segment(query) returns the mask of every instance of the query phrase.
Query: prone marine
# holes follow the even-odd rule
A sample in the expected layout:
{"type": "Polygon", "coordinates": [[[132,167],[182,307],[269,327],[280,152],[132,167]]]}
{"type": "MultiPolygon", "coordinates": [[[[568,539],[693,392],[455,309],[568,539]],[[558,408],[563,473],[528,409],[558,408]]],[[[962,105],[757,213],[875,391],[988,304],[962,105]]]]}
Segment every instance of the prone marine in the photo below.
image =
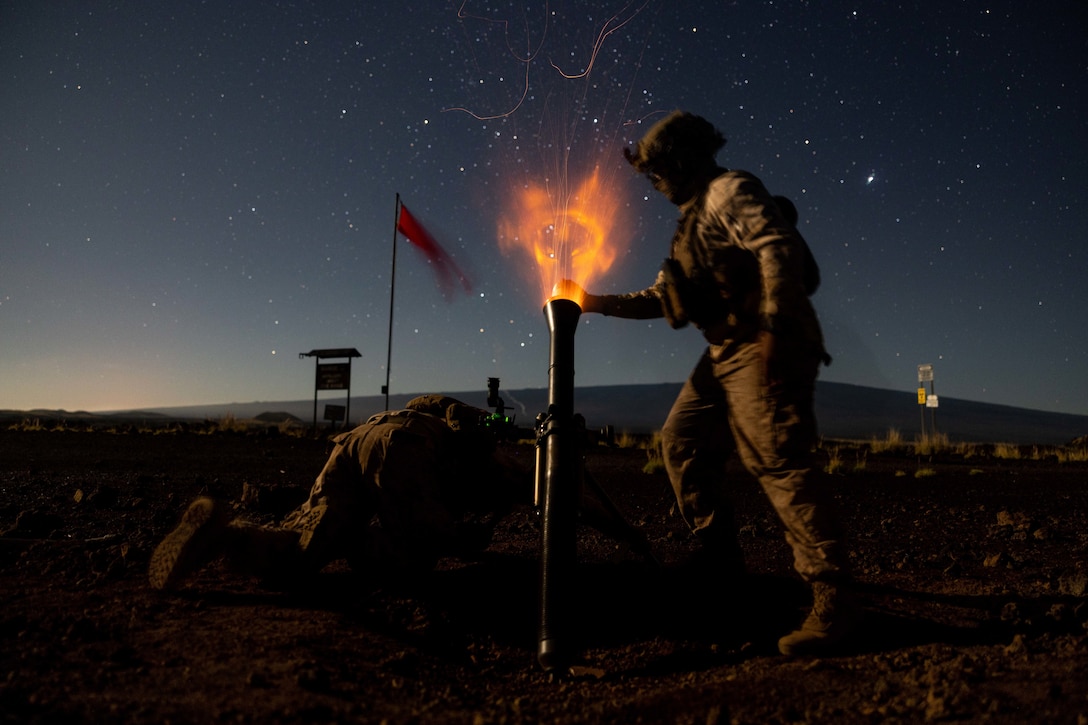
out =
{"type": "Polygon", "coordinates": [[[152,552],[148,577],[154,589],[175,589],[199,568],[224,555],[233,569],[283,586],[302,581],[336,559],[347,559],[353,570],[365,573],[409,575],[428,572],[442,555],[484,550],[498,521],[517,504],[531,501],[532,469],[519,461],[515,447],[498,446],[496,436],[486,423],[489,413],[447,396],[429,394],[412,399],[404,409],[377,414],[358,427],[333,438],[333,450],[305,500],[277,525],[258,525],[233,516],[228,502],[204,496],[192,502],[177,525],[152,552]]]}

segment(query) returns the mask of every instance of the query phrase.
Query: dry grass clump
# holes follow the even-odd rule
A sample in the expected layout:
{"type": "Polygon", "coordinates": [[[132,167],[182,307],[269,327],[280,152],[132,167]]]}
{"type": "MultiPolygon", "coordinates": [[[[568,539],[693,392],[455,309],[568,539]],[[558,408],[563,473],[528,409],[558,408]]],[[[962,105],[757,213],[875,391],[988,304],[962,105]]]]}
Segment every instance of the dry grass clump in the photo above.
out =
{"type": "Polygon", "coordinates": [[[893,428],[888,430],[885,438],[881,439],[874,436],[869,443],[869,450],[874,454],[898,452],[907,446],[900,432],[893,428]]]}
{"type": "Polygon", "coordinates": [[[276,433],[288,436],[299,437],[307,435],[309,429],[295,420],[285,420],[273,423],[252,419],[240,419],[229,412],[221,418],[195,422],[173,421],[143,421],[96,423],[83,420],[53,419],[44,419],[40,417],[27,417],[7,424],[6,429],[11,431],[28,432],[96,432],[123,435],[133,434],[170,435],[193,433],[200,435],[213,435],[218,433],[263,434],[276,433]]]}
{"type": "Polygon", "coordinates": [[[828,457],[827,463],[824,467],[824,472],[833,475],[841,472],[843,465],[840,446],[831,446],[826,449],[828,457]]]}
{"type": "Polygon", "coordinates": [[[662,446],[662,439],[660,431],[655,431],[649,441],[645,443],[645,447],[647,455],[647,462],[643,467],[643,472],[650,474],[663,472],[665,469],[662,446]]]}
{"type": "Polygon", "coordinates": [[[615,445],[619,448],[627,449],[632,448],[645,448],[646,436],[634,434],[628,431],[622,431],[615,439],[615,445]]]}
{"type": "Polygon", "coordinates": [[[822,469],[828,474],[842,474],[849,471],[856,473],[864,471],[867,467],[869,448],[864,446],[846,445],[831,445],[822,447],[822,451],[827,455],[827,462],[822,469]],[[848,464],[847,455],[853,451],[853,465],[848,464]]]}
{"type": "Polygon", "coordinates": [[[1059,446],[1043,446],[1035,445],[1029,447],[1007,442],[1000,442],[991,444],[980,444],[976,443],[960,444],[964,450],[965,458],[988,455],[994,459],[1013,461],[1027,460],[1036,461],[1054,461],[1060,463],[1075,463],[1088,461],[1088,447],[1079,445],[1059,446]]]}
{"type": "Polygon", "coordinates": [[[914,445],[914,454],[923,456],[934,455],[949,452],[952,448],[947,434],[936,433],[934,434],[924,434],[915,438],[914,445]]]}
{"type": "Polygon", "coordinates": [[[661,432],[658,430],[649,435],[632,433],[625,430],[615,437],[614,443],[618,448],[631,449],[642,449],[646,451],[647,461],[643,468],[643,472],[649,474],[661,473],[665,470],[662,448],[662,441],[661,432]]]}
{"type": "Polygon", "coordinates": [[[301,425],[297,421],[285,419],[277,424],[276,427],[280,434],[295,437],[304,437],[307,433],[307,429],[305,425],[301,425]]]}
{"type": "MultiPolygon", "coordinates": [[[[1088,441],[1076,440],[1065,446],[1025,445],[1006,442],[982,443],[950,440],[947,434],[931,434],[916,436],[913,441],[906,441],[898,430],[890,428],[884,437],[874,436],[867,440],[853,440],[821,441],[817,453],[827,457],[821,469],[828,474],[860,473],[866,471],[870,456],[918,457],[918,467],[914,472],[899,470],[896,475],[924,478],[936,475],[937,471],[931,466],[942,458],[968,460],[1044,461],[1061,464],[1088,463],[1088,441]]],[[[983,469],[972,469],[971,475],[981,474],[983,469]]]]}
{"type": "Polygon", "coordinates": [[[228,411],[224,416],[217,421],[214,426],[218,431],[225,432],[237,432],[241,433],[246,432],[249,428],[249,424],[238,419],[233,413],[228,411]]]}
{"type": "Polygon", "coordinates": [[[1073,446],[1056,449],[1056,454],[1058,462],[1062,463],[1081,462],[1088,462],[1088,446],[1080,447],[1073,446]]]}
{"type": "Polygon", "coordinates": [[[219,419],[205,420],[203,425],[197,429],[198,433],[204,435],[213,435],[219,433],[256,435],[282,435],[292,437],[306,437],[309,433],[309,428],[293,419],[285,419],[273,422],[259,419],[239,419],[232,412],[228,412],[219,419]]]}
{"type": "Polygon", "coordinates": [[[23,418],[21,421],[13,423],[8,426],[8,430],[16,431],[33,432],[48,430],[46,426],[42,424],[40,418],[23,418]]]}

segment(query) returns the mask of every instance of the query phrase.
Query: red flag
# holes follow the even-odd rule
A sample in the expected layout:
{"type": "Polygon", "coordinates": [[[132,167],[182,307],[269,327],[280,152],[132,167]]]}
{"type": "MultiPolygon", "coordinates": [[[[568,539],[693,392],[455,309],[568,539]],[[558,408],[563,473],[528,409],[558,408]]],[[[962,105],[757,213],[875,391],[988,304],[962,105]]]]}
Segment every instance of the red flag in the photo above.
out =
{"type": "Polygon", "coordinates": [[[401,204],[397,222],[397,231],[404,235],[406,239],[423,252],[434,267],[444,296],[448,299],[454,290],[454,279],[459,280],[466,293],[472,292],[471,283],[467,277],[458,267],[451,257],[409,211],[405,206],[401,204]]]}

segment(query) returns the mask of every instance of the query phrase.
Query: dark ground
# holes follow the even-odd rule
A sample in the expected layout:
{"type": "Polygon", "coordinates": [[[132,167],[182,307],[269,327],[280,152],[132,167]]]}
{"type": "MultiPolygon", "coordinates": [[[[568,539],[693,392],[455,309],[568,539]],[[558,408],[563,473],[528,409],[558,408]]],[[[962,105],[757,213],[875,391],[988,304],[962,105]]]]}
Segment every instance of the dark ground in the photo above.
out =
{"type": "Polygon", "coordinates": [[[580,532],[579,620],[571,635],[579,650],[575,677],[552,680],[536,664],[538,526],[529,510],[511,515],[479,561],[444,560],[432,577],[411,587],[361,582],[343,565],[333,565],[302,593],[270,592],[213,564],[175,594],[156,593],[146,584],[148,556],[193,496],[203,492],[238,501],[249,483],[245,513],[258,520],[275,520],[302,500],[326,456],[324,441],[238,434],[69,432],[0,430],[0,722],[207,722],[572,723],[957,722],[1088,722],[1088,464],[869,455],[860,471],[847,448],[848,472],[831,477],[850,527],[865,613],[861,629],[839,656],[790,660],[775,654],[775,640],[801,619],[807,603],[776,521],[755,484],[742,476],[734,487],[751,582],[706,580],[678,564],[691,549],[681,523],[672,513],[664,474],[644,474],[645,450],[594,449],[586,465],[628,518],[645,532],[664,567],[655,570],[591,530],[580,532]]]}

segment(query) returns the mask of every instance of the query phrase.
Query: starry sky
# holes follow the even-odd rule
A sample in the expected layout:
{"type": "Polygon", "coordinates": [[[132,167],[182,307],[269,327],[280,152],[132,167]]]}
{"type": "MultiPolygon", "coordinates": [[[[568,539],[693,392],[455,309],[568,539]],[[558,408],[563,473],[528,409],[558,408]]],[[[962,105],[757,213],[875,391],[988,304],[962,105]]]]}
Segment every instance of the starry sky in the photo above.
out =
{"type": "MultiPolygon", "coordinates": [[[[799,207],[801,229],[821,265],[824,283],[814,298],[834,360],[821,379],[913,392],[919,364],[933,364],[935,392],[943,396],[1077,414],[1088,414],[1088,251],[1088,153],[1088,14],[1080,0],[1034,2],[620,1],[192,2],[0,0],[0,408],[99,411],[218,403],[307,399],[313,395],[314,362],[298,355],[315,348],[356,347],[351,394],[378,395],[385,381],[397,193],[471,279],[472,292],[444,296],[428,259],[398,236],[390,386],[392,393],[485,390],[487,377],[500,377],[503,389],[547,386],[548,339],[538,278],[526,256],[499,248],[497,231],[515,190],[536,183],[561,194],[596,167],[619,204],[615,261],[590,291],[623,293],[650,285],[666,251],[678,212],[626,166],[620,152],[664,114],[679,107],[707,117],[729,138],[718,161],[756,174],[799,207]]],[[[664,321],[632,321],[584,315],[575,340],[578,386],[683,381],[703,349],[697,330],[672,331],[664,321]]]]}

